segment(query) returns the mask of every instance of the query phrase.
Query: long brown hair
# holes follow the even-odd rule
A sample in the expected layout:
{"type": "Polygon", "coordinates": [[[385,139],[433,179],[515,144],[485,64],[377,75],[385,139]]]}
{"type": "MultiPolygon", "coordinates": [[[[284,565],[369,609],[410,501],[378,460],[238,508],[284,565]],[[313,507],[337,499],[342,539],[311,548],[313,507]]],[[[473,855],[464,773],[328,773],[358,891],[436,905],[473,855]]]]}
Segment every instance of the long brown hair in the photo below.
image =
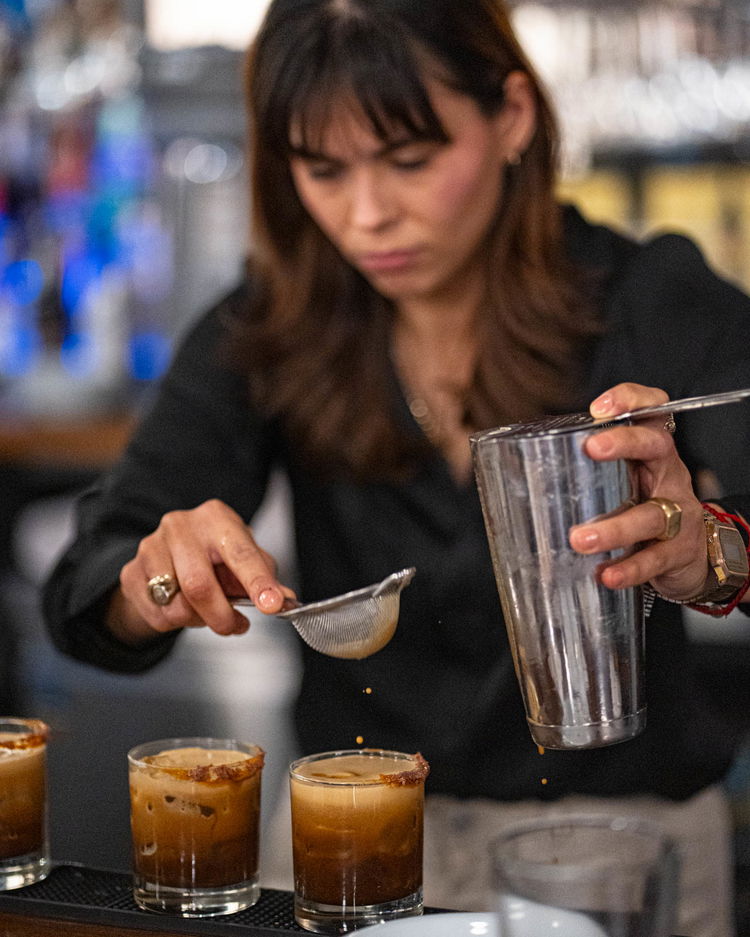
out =
{"type": "Polygon", "coordinates": [[[537,130],[519,165],[508,167],[501,207],[487,244],[487,298],[481,326],[480,355],[466,407],[475,429],[533,417],[569,405],[578,347],[596,329],[563,251],[560,212],[554,198],[558,140],[555,118],[540,83],[516,39],[502,0],[274,0],[249,53],[247,71],[251,181],[254,297],[241,347],[256,402],[283,423],[296,448],[322,470],[348,470],[360,477],[388,477],[412,463],[424,443],[407,423],[396,418],[398,401],[388,346],[394,310],[340,255],[303,208],[289,172],[290,127],[294,121],[308,143],[323,130],[332,104],[348,93],[359,103],[374,133],[386,141],[403,130],[417,138],[448,140],[425,89],[425,62],[434,63],[453,88],[471,97],[488,117],[503,107],[505,78],[517,69],[529,74],[536,98],[537,130]]]}

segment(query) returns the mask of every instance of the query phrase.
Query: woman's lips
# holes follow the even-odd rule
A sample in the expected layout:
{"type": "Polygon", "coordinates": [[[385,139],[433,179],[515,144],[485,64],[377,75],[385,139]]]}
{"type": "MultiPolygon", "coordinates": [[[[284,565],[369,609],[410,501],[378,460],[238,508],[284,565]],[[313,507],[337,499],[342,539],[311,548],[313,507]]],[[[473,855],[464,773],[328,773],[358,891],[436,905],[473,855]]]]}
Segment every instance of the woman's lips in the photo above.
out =
{"type": "Polygon", "coordinates": [[[413,266],[418,252],[414,249],[373,252],[360,255],[358,259],[358,264],[361,270],[366,273],[384,273],[401,272],[413,266]]]}

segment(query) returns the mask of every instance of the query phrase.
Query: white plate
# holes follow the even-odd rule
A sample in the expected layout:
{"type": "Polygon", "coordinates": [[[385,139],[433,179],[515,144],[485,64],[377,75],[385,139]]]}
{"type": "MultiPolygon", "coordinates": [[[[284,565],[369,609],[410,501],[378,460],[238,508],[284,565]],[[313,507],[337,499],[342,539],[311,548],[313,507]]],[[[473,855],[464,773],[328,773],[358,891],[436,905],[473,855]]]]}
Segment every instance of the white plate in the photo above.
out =
{"type": "Polygon", "coordinates": [[[444,912],[415,917],[408,917],[372,926],[358,930],[356,934],[386,937],[499,937],[496,914],[477,912],[444,912]]]}
{"type": "MultiPolygon", "coordinates": [[[[362,929],[357,934],[385,937],[501,937],[499,922],[496,914],[476,912],[444,912],[400,919],[362,929]]],[[[518,937],[606,937],[605,932],[585,915],[521,900],[515,900],[509,910],[514,920],[514,934],[518,937]]]]}

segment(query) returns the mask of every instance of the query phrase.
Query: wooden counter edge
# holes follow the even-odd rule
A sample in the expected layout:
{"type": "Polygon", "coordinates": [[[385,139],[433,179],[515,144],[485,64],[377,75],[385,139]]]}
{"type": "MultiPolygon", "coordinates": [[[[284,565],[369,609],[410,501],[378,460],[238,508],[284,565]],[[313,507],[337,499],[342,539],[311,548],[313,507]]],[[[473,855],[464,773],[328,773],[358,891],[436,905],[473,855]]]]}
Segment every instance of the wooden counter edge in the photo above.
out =
{"type": "Polygon", "coordinates": [[[121,415],[101,416],[71,420],[12,419],[7,417],[0,417],[0,463],[34,466],[54,466],[89,468],[106,467],[117,459],[127,443],[136,424],[136,416],[126,413],[121,415]]]}
{"type": "Polygon", "coordinates": [[[176,932],[128,927],[93,924],[74,920],[66,920],[58,918],[46,918],[28,913],[20,914],[0,911],[0,937],[60,937],[65,934],[74,937],[122,937],[126,934],[135,937],[181,937],[176,932]]]}

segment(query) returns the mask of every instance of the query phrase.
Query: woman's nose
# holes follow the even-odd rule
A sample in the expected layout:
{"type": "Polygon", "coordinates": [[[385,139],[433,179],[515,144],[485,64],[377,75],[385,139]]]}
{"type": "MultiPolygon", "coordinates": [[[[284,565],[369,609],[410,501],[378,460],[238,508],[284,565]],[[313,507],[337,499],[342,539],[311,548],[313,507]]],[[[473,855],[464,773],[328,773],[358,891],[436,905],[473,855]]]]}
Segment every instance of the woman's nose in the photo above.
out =
{"type": "Polygon", "coordinates": [[[367,171],[359,174],[353,179],[350,194],[350,223],[355,227],[371,230],[381,228],[394,219],[396,212],[396,206],[388,187],[377,173],[367,171]]]}

